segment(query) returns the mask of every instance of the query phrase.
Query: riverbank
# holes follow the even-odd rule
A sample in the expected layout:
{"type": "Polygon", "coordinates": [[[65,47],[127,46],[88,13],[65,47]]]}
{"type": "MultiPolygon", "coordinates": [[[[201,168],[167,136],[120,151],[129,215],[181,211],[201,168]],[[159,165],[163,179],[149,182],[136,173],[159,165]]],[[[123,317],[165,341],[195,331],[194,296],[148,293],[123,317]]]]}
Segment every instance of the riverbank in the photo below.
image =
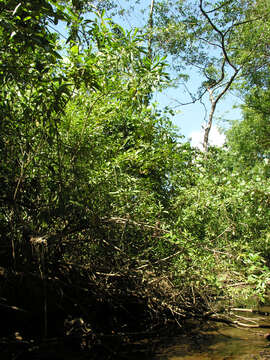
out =
{"type": "Polygon", "coordinates": [[[174,338],[168,338],[164,340],[153,360],[229,360],[266,360],[270,358],[270,348],[269,341],[265,339],[264,335],[266,330],[260,329],[261,330],[234,327],[223,325],[221,326],[213,326],[206,329],[190,333],[186,335],[175,336],[174,338]]]}
{"type": "Polygon", "coordinates": [[[84,358],[91,354],[91,358],[109,359],[117,355],[118,360],[120,355],[136,353],[153,353],[156,348],[161,336],[179,333],[186,330],[188,319],[200,317],[208,310],[208,305],[199,293],[191,293],[187,287],[177,288],[166,278],[150,271],[127,270],[121,273],[111,273],[90,270],[79,266],[62,263],[52,269],[48,266],[45,274],[34,272],[12,271],[1,267],[0,278],[0,312],[1,318],[0,333],[1,339],[0,343],[2,359],[47,359],[51,358],[62,359],[84,358]]]}
{"type": "Polygon", "coordinates": [[[0,349],[3,360],[35,360],[44,359],[68,360],[101,359],[135,359],[139,358],[148,360],[161,351],[161,359],[167,359],[166,350],[161,350],[165,341],[166,347],[171,348],[170,341],[182,343],[184,338],[185,349],[194,349],[184,351],[180,345],[181,351],[195,353],[201,347],[196,345],[201,343],[205,351],[214,344],[220,342],[220,336],[226,338],[224,334],[220,334],[218,329],[227,324],[226,330],[231,334],[236,331],[232,326],[246,325],[251,328],[250,338],[260,336],[260,342],[267,327],[267,321],[263,324],[256,318],[264,316],[264,320],[269,320],[265,316],[269,309],[265,308],[258,312],[249,311],[245,314],[238,309],[231,309],[231,313],[217,299],[214,293],[187,286],[177,287],[163,274],[158,273],[153,269],[127,269],[121,272],[107,272],[98,268],[88,268],[69,263],[47,264],[46,272],[34,272],[12,271],[1,267],[0,278],[0,313],[2,321],[0,327],[0,349]]]}

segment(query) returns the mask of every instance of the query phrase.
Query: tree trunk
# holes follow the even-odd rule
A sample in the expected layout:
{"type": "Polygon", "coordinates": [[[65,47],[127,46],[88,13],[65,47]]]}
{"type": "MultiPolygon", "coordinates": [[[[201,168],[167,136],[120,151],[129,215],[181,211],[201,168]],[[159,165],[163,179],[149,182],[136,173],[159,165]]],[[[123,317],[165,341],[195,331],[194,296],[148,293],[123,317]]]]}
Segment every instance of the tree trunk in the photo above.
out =
{"type": "Polygon", "coordinates": [[[208,88],[209,96],[211,104],[211,108],[207,124],[204,130],[204,134],[203,149],[206,153],[208,151],[209,139],[209,134],[212,127],[213,119],[216,106],[218,100],[215,100],[213,96],[213,90],[210,88],[208,88]]]}

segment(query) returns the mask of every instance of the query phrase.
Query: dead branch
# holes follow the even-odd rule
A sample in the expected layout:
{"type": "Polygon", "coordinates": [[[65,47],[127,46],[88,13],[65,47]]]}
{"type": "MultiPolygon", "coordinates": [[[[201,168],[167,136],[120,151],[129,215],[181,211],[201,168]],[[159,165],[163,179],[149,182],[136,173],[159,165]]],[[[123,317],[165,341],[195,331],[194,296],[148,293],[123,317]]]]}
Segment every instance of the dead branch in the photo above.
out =
{"type": "Polygon", "coordinates": [[[235,317],[242,320],[247,321],[252,323],[257,324],[257,321],[261,320],[263,320],[258,318],[254,319],[250,318],[242,316],[241,316],[234,314],[234,318],[235,317]]]}
{"type": "Polygon", "coordinates": [[[114,273],[108,273],[96,272],[94,273],[101,276],[110,277],[119,277],[123,276],[122,274],[114,273]]]}
{"type": "Polygon", "coordinates": [[[117,224],[124,224],[128,223],[135,226],[140,227],[143,229],[151,229],[164,233],[168,233],[168,231],[163,229],[156,226],[151,225],[144,223],[137,222],[128,218],[113,217],[111,218],[103,218],[102,220],[105,222],[113,222],[117,224]]]}
{"type": "Polygon", "coordinates": [[[267,312],[253,309],[245,308],[232,308],[229,310],[233,311],[242,312],[248,312],[257,314],[266,316],[270,316],[270,312],[267,312]]]}
{"type": "Polygon", "coordinates": [[[221,318],[216,316],[212,316],[208,318],[208,320],[218,322],[227,324],[232,326],[248,328],[263,328],[270,329],[270,324],[249,324],[245,323],[235,320],[231,320],[227,318],[221,318]]]}
{"type": "Polygon", "coordinates": [[[159,260],[152,263],[148,263],[141,266],[136,269],[136,270],[140,270],[150,265],[154,265],[158,264],[162,262],[164,262],[174,257],[180,253],[182,253],[182,249],[173,254],[164,258],[159,260]]]}

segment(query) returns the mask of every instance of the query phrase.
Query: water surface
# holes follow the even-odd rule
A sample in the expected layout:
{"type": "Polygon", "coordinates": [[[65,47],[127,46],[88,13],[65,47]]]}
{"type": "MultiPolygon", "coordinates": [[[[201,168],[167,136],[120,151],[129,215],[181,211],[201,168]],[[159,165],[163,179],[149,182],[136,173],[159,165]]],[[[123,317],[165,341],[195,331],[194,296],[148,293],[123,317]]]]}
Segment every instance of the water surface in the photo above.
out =
{"type": "MultiPolygon", "coordinates": [[[[211,329],[207,331],[194,332],[188,335],[177,336],[174,338],[167,339],[159,350],[154,359],[157,360],[266,360],[270,360],[270,342],[264,338],[265,333],[270,333],[270,329],[258,328],[237,328],[229,326],[220,325],[215,329],[211,329]]],[[[261,324],[270,324],[270,317],[253,314],[248,314],[238,313],[242,315],[252,318],[261,324]]]]}

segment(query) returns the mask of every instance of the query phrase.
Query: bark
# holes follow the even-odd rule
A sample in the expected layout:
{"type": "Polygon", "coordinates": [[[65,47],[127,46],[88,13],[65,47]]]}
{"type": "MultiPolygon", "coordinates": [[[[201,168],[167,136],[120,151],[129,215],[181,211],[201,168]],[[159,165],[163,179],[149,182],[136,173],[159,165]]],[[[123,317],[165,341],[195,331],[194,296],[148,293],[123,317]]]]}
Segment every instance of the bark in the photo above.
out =
{"type": "Polygon", "coordinates": [[[227,51],[226,44],[226,35],[228,35],[228,31],[222,32],[213,22],[209,16],[209,12],[206,12],[203,6],[203,0],[200,0],[200,11],[214,31],[216,32],[220,40],[220,47],[222,51],[223,56],[223,60],[220,71],[220,76],[212,85],[207,88],[209,95],[211,106],[207,124],[204,131],[203,149],[206,153],[208,151],[209,141],[209,137],[210,131],[212,127],[215,110],[218,102],[226,93],[230,88],[232,84],[240,70],[240,69],[235,66],[231,60],[227,51]],[[224,85],[225,73],[225,66],[228,65],[232,70],[232,74],[227,82],[224,85]],[[215,96],[213,92],[222,86],[223,90],[219,94],[215,96]]]}

